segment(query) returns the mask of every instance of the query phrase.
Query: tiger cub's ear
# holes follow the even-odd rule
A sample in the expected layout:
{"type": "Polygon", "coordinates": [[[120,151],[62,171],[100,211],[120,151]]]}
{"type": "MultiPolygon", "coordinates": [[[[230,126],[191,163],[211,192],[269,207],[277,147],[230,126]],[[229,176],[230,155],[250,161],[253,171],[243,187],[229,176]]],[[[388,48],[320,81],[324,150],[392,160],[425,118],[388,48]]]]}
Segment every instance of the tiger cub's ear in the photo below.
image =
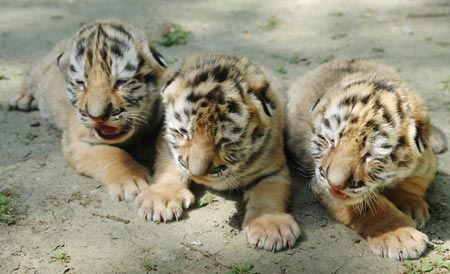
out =
{"type": "Polygon", "coordinates": [[[69,54],[67,54],[64,52],[63,52],[57,57],[56,62],[56,64],[59,72],[61,72],[65,73],[69,65],[69,54]]]}
{"type": "Polygon", "coordinates": [[[164,57],[153,47],[149,44],[149,49],[152,54],[153,58],[155,59],[158,64],[164,68],[167,68],[168,66],[168,65],[164,57]]]}
{"type": "Polygon", "coordinates": [[[249,87],[249,92],[253,94],[261,103],[264,111],[268,116],[272,117],[274,112],[276,108],[274,101],[270,98],[270,94],[268,92],[270,85],[268,82],[264,82],[263,84],[257,87],[253,88],[249,87]]]}

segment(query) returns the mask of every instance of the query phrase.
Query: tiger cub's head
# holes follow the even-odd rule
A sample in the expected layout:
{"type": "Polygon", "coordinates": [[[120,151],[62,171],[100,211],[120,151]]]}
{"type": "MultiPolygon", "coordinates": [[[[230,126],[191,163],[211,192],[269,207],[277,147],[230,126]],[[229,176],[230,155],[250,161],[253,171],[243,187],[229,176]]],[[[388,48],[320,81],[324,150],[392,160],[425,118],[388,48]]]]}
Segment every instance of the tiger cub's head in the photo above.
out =
{"type": "Polygon", "coordinates": [[[72,39],[71,49],[58,57],[57,64],[60,70],[65,75],[67,96],[72,106],[77,110],[79,120],[87,127],[92,129],[94,134],[104,143],[120,143],[127,139],[142,126],[148,127],[162,118],[162,108],[160,103],[159,90],[161,86],[166,80],[166,64],[163,58],[156,50],[149,46],[144,34],[135,28],[120,22],[104,20],[91,23],[82,27],[72,39]]]}
{"type": "Polygon", "coordinates": [[[261,171],[261,158],[266,151],[270,151],[274,141],[280,137],[282,122],[274,126],[275,119],[280,119],[280,107],[272,86],[262,71],[246,58],[217,54],[194,55],[183,62],[163,90],[163,100],[166,111],[166,129],[165,136],[171,147],[172,153],[180,171],[197,182],[219,190],[236,188],[245,184],[255,172],[261,171]]]}
{"type": "Polygon", "coordinates": [[[371,79],[353,80],[328,92],[315,105],[311,111],[314,117],[313,124],[313,135],[310,148],[311,154],[315,160],[316,190],[322,190],[327,189],[332,196],[344,200],[349,204],[357,204],[370,201],[374,193],[411,175],[417,167],[420,157],[428,147],[428,141],[430,130],[430,124],[424,107],[415,94],[400,82],[387,82],[382,79],[371,79]]]}

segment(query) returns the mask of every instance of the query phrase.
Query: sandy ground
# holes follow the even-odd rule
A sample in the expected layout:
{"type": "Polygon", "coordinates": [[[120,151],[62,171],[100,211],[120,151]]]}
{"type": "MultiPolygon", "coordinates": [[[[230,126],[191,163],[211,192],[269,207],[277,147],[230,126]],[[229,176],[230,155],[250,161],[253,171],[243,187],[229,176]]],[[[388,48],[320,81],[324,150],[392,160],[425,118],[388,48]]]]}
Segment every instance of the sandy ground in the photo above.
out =
{"type": "MultiPolygon", "coordinates": [[[[424,1],[395,0],[337,1],[294,0],[284,1],[118,1],[0,0],[0,190],[12,196],[13,217],[0,217],[0,273],[225,273],[249,263],[254,267],[248,273],[403,273],[411,269],[419,271],[429,261],[435,273],[446,273],[450,271],[436,266],[439,260],[450,261],[450,179],[449,174],[450,152],[439,156],[439,173],[427,196],[431,209],[431,220],[424,229],[433,242],[422,261],[414,261],[409,269],[404,263],[379,258],[371,254],[364,239],[326,214],[307,189],[305,180],[295,174],[292,212],[303,229],[303,234],[297,246],[285,252],[273,253],[251,249],[239,228],[242,212],[238,210],[240,195],[213,193],[217,200],[206,206],[189,210],[179,222],[168,224],[147,223],[137,217],[137,209],[131,204],[113,202],[99,182],[76,174],[63,160],[57,131],[49,127],[37,112],[25,113],[9,111],[6,105],[7,98],[16,91],[30,62],[45,53],[59,40],[72,34],[82,24],[98,18],[116,18],[130,21],[145,31],[151,40],[158,39],[160,26],[165,22],[174,22],[193,32],[187,44],[168,48],[156,46],[171,63],[193,52],[208,50],[231,52],[247,55],[275,72],[286,90],[293,80],[331,57],[371,57],[395,67],[409,84],[423,96],[429,105],[433,121],[448,135],[450,130],[450,4],[448,0],[424,1]]],[[[200,197],[205,194],[205,190],[199,186],[194,192],[200,197]]]]}

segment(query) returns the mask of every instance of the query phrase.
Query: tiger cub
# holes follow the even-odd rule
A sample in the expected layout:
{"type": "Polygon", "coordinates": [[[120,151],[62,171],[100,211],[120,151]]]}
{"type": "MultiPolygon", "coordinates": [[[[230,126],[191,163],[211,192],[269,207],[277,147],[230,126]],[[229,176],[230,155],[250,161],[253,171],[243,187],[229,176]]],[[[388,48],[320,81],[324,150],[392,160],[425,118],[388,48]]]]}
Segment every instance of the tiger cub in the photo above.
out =
{"type": "Polygon", "coordinates": [[[372,61],[355,59],[335,61],[321,66],[296,81],[288,92],[288,146],[299,160],[303,170],[314,172],[313,188],[320,201],[337,220],[349,226],[367,238],[370,249],[377,255],[397,260],[418,258],[427,248],[428,236],[416,229],[424,226],[429,217],[428,206],[423,197],[427,188],[435,176],[436,164],[432,146],[442,151],[444,143],[432,129],[425,105],[419,96],[402,82],[393,70],[372,61]],[[430,143],[431,133],[441,143],[430,143]]]}
{"type": "Polygon", "coordinates": [[[139,208],[139,215],[148,220],[159,221],[169,221],[180,217],[183,210],[188,208],[194,201],[194,196],[188,188],[189,182],[192,181],[221,191],[235,189],[243,190],[246,209],[243,225],[243,230],[249,243],[254,247],[275,251],[292,246],[300,234],[299,228],[293,217],[286,212],[290,191],[291,180],[283,149],[284,111],[280,92],[261,69],[246,58],[219,54],[206,54],[193,56],[184,60],[163,89],[162,94],[166,111],[164,131],[158,142],[155,168],[154,183],[138,195],[136,201],[139,208]]]}
{"type": "MultiPolygon", "coordinates": [[[[153,134],[155,140],[163,117],[163,108],[159,93],[160,88],[167,80],[166,64],[161,55],[154,49],[149,46],[144,34],[136,28],[117,21],[102,20],[85,25],[71,38],[60,42],[48,55],[34,64],[26,76],[21,90],[9,100],[9,104],[21,110],[28,110],[39,108],[42,115],[58,128],[62,130],[62,146],[65,158],[78,172],[92,177],[106,184],[113,198],[121,200],[132,201],[140,190],[146,187],[150,175],[148,169],[139,163],[130,154],[144,139],[153,134]]],[[[137,158],[145,161],[149,156],[142,152],[137,158]]]]}

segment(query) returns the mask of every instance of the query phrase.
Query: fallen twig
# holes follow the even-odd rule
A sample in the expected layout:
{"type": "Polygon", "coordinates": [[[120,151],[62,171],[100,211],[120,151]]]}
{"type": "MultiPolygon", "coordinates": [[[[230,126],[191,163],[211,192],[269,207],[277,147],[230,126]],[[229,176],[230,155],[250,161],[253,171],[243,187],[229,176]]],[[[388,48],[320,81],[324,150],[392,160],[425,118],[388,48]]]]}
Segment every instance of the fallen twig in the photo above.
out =
{"type": "Polygon", "coordinates": [[[215,256],[207,252],[205,252],[191,245],[184,242],[180,242],[180,244],[191,249],[191,250],[195,251],[199,253],[203,256],[214,261],[216,265],[219,265],[228,269],[232,269],[232,267],[225,265],[216,259],[215,256]]]}
{"type": "Polygon", "coordinates": [[[130,222],[130,220],[128,220],[115,216],[109,214],[105,215],[94,213],[92,215],[97,217],[102,218],[110,219],[116,221],[121,222],[125,224],[129,224],[130,222]]]}

